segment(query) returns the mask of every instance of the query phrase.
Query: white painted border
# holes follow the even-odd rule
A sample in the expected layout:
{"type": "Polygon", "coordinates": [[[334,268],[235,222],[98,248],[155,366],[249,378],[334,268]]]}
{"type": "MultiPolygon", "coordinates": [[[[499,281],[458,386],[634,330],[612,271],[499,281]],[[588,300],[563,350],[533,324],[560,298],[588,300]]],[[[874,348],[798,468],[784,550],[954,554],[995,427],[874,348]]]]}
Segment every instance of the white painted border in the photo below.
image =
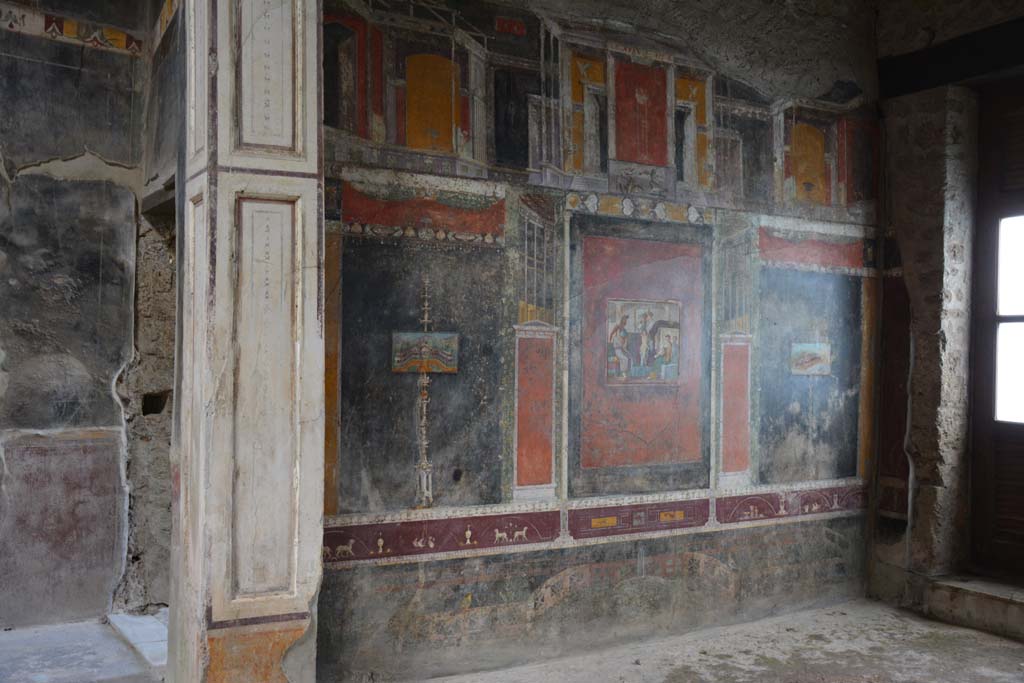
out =
{"type": "MultiPolygon", "coordinates": [[[[293,506],[280,512],[293,517],[292,575],[289,589],[270,595],[239,596],[233,580],[232,553],[234,457],[233,410],[206,411],[199,421],[210,424],[206,444],[209,449],[205,496],[210,565],[210,588],[213,620],[222,621],[306,611],[319,585],[321,569],[324,451],[323,377],[324,369],[323,333],[319,323],[318,213],[319,209],[318,180],[219,173],[218,184],[216,237],[218,250],[208,358],[203,365],[211,368],[210,386],[217,388],[218,400],[233,405],[235,398],[230,393],[236,358],[233,319],[238,291],[235,287],[237,214],[235,205],[244,197],[294,202],[297,240],[289,276],[294,279],[297,337],[295,341],[297,358],[296,399],[298,403],[294,439],[299,451],[294,453],[293,506]],[[211,529],[221,532],[223,537],[209,536],[211,529]]],[[[240,343],[255,343],[259,340],[236,340],[240,343]]]]}
{"type": "Polygon", "coordinates": [[[217,72],[217,134],[218,166],[263,171],[277,174],[296,173],[315,175],[319,172],[318,133],[321,114],[318,105],[320,59],[318,53],[321,18],[317,11],[309,11],[310,4],[305,0],[280,0],[293,4],[293,26],[279,28],[291,32],[291,41],[295,62],[294,71],[293,102],[281,104],[293,113],[294,150],[274,148],[240,146],[239,117],[246,107],[254,103],[240,102],[241,86],[236,68],[241,57],[235,32],[239,7],[243,3],[254,3],[258,0],[215,0],[217,7],[217,44],[221,58],[217,72]]]}
{"type": "Polygon", "coordinates": [[[872,225],[854,223],[826,221],[768,214],[755,214],[751,220],[751,224],[760,227],[793,232],[861,238],[873,238],[877,236],[877,228],[872,225]]]}
{"type": "Polygon", "coordinates": [[[703,488],[648,494],[601,496],[542,502],[518,502],[489,505],[434,508],[419,510],[412,509],[371,513],[356,513],[325,517],[324,526],[330,528],[361,525],[500,515],[512,515],[530,512],[582,509],[675,502],[707,498],[711,499],[768,493],[786,493],[827,488],[841,488],[867,485],[865,480],[858,476],[838,479],[805,481],[788,484],[770,484],[739,486],[717,489],[703,488]]]}

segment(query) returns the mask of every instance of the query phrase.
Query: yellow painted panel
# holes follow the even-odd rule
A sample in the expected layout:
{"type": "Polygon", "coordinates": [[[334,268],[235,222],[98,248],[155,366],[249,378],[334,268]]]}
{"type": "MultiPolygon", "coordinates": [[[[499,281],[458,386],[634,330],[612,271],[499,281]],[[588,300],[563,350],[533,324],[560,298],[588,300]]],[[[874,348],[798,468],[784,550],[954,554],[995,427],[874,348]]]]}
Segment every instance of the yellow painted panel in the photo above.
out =
{"type": "Polygon", "coordinates": [[[792,130],[791,152],[793,175],[795,177],[796,199],[823,205],[827,203],[827,166],[825,156],[825,136],[823,131],[811,125],[803,123],[796,123],[792,130]]]}
{"type": "Polygon", "coordinates": [[[591,519],[591,528],[596,529],[616,527],[618,519],[617,516],[609,516],[607,517],[597,517],[591,519]]]}
{"type": "Polygon", "coordinates": [[[524,323],[534,321],[541,321],[551,323],[553,322],[553,314],[550,308],[542,307],[523,301],[518,301],[518,323],[524,323]]]}
{"type": "Polygon", "coordinates": [[[581,171],[583,162],[584,132],[584,116],[583,112],[573,112],[572,117],[572,121],[571,138],[573,147],[570,151],[569,166],[570,170],[581,171]]]}
{"type": "Polygon", "coordinates": [[[605,85],[606,80],[605,71],[605,64],[603,60],[574,54],[571,61],[571,72],[570,81],[572,85],[572,96],[573,102],[583,104],[586,84],[599,85],[605,85]]]}
{"type": "Polygon", "coordinates": [[[685,521],[685,510],[676,510],[674,511],[664,511],[659,514],[659,522],[668,522],[685,521]]]}
{"type": "Polygon", "coordinates": [[[618,197],[609,195],[604,195],[600,197],[598,205],[598,212],[607,215],[615,215],[617,216],[622,214],[622,199],[618,197]]]}
{"type": "Polygon", "coordinates": [[[406,57],[407,104],[406,115],[406,140],[409,148],[447,152],[453,152],[453,126],[459,126],[461,106],[455,106],[460,91],[458,67],[450,60],[440,55],[419,54],[406,57]]]}
{"type": "Polygon", "coordinates": [[[707,125],[707,108],[706,85],[705,81],[698,79],[681,77],[677,78],[675,88],[677,101],[693,102],[695,112],[694,112],[696,124],[702,126],[707,125]]]}
{"type": "Polygon", "coordinates": [[[665,209],[666,217],[669,221],[678,222],[688,222],[688,205],[671,203],[665,203],[665,209]]]}
{"type": "Polygon", "coordinates": [[[121,49],[126,49],[127,45],[127,37],[124,32],[110,28],[104,28],[103,31],[104,36],[109,43],[114,47],[121,49]]]}

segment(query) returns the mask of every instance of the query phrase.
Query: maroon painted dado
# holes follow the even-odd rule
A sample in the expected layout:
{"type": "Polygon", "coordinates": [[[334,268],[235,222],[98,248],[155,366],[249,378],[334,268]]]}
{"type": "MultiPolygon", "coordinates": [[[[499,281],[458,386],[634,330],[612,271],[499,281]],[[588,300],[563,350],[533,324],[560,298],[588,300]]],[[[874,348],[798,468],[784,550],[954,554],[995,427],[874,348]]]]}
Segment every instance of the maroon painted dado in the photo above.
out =
{"type": "Polygon", "coordinates": [[[708,499],[648,504],[579,509],[569,511],[569,531],[574,538],[588,538],[704,526],[709,520],[710,503],[708,499]]]}
{"type": "Polygon", "coordinates": [[[716,520],[723,524],[815,514],[856,510],[863,509],[866,505],[865,488],[860,485],[852,486],[785,492],[770,492],[719,498],[716,503],[716,520]]]}
{"type": "MultiPolygon", "coordinates": [[[[500,515],[462,516],[453,518],[325,527],[323,557],[325,562],[340,562],[524,546],[554,541],[560,533],[560,514],[558,510],[500,515]]],[[[710,498],[575,509],[568,510],[568,531],[573,540],[702,527],[710,521],[710,498]]],[[[716,521],[724,524],[863,510],[866,506],[866,492],[862,485],[793,491],[763,492],[720,498],[716,501],[716,521]]]]}
{"type": "Polygon", "coordinates": [[[326,562],[369,559],[443,552],[464,551],[547,542],[555,539],[559,535],[560,516],[557,510],[503,515],[496,515],[359,525],[325,529],[323,556],[326,562]]]}

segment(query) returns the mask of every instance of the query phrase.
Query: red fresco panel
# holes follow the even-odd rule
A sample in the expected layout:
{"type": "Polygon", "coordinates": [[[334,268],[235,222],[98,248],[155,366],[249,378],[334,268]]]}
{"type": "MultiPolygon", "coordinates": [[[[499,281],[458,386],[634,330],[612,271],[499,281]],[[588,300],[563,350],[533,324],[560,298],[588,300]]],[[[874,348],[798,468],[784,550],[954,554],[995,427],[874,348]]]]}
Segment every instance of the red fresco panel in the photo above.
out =
{"type": "Polygon", "coordinates": [[[667,139],[667,95],[666,74],[663,68],[646,66],[622,60],[616,62],[615,78],[616,158],[623,161],[652,165],[666,166],[668,150],[667,139]]]}
{"type": "Polygon", "coordinates": [[[722,445],[723,471],[728,473],[745,471],[749,468],[750,456],[749,372],[749,358],[750,346],[746,343],[729,343],[723,347],[722,426],[722,445]]]}
{"type": "Polygon", "coordinates": [[[552,480],[553,414],[553,338],[520,338],[518,342],[517,437],[516,485],[523,486],[550,484],[552,480]]]}
{"type": "Polygon", "coordinates": [[[504,231],[505,213],[505,203],[503,199],[494,200],[490,205],[477,209],[449,205],[428,197],[397,200],[379,199],[360,192],[349,183],[344,183],[342,191],[343,214],[345,222],[373,225],[420,228],[422,227],[444,229],[460,233],[502,235],[504,231]]]}
{"type": "Polygon", "coordinates": [[[703,334],[703,300],[702,249],[700,245],[590,236],[583,240],[583,391],[581,411],[581,466],[591,468],[693,462],[701,459],[701,357],[703,334]],[[615,384],[608,381],[609,343],[608,300],[629,300],[653,302],[677,301],[679,309],[677,377],[668,383],[615,384]]]}
{"type": "Polygon", "coordinates": [[[768,229],[762,227],[760,231],[759,246],[762,259],[766,261],[789,263],[801,263],[826,267],[864,268],[865,264],[864,259],[864,245],[862,240],[854,238],[841,242],[835,242],[813,239],[792,240],[775,235],[768,229]]]}
{"type": "Polygon", "coordinates": [[[848,159],[849,131],[850,122],[847,118],[839,121],[837,130],[838,140],[837,148],[838,156],[837,168],[838,184],[847,186],[847,191],[849,194],[848,159]]]}
{"type": "Polygon", "coordinates": [[[383,35],[379,28],[373,28],[371,32],[371,65],[373,81],[372,84],[373,100],[372,105],[374,113],[383,117],[384,109],[384,86],[383,51],[383,35]]]}

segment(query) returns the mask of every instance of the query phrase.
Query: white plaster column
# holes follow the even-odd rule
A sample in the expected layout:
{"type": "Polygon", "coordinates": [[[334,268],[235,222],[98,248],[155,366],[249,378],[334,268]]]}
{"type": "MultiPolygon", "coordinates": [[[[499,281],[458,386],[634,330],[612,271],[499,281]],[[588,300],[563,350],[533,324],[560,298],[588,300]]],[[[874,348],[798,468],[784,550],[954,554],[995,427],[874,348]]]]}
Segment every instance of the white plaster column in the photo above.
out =
{"type": "MultiPolygon", "coordinates": [[[[178,417],[172,464],[175,490],[169,681],[188,683],[230,680],[285,681],[281,668],[286,652],[310,630],[321,573],[324,420],[322,283],[323,233],[319,111],[319,0],[185,0],[186,61],[186,132],[178,179],[180,220],[178,385],[175,411],[178,417]]],[[[295,663],[304,680],[312,675],[313,661],[295,663]]],[[[302,657],[311,658],[312,648],[301,648],[302,657]]]]}

